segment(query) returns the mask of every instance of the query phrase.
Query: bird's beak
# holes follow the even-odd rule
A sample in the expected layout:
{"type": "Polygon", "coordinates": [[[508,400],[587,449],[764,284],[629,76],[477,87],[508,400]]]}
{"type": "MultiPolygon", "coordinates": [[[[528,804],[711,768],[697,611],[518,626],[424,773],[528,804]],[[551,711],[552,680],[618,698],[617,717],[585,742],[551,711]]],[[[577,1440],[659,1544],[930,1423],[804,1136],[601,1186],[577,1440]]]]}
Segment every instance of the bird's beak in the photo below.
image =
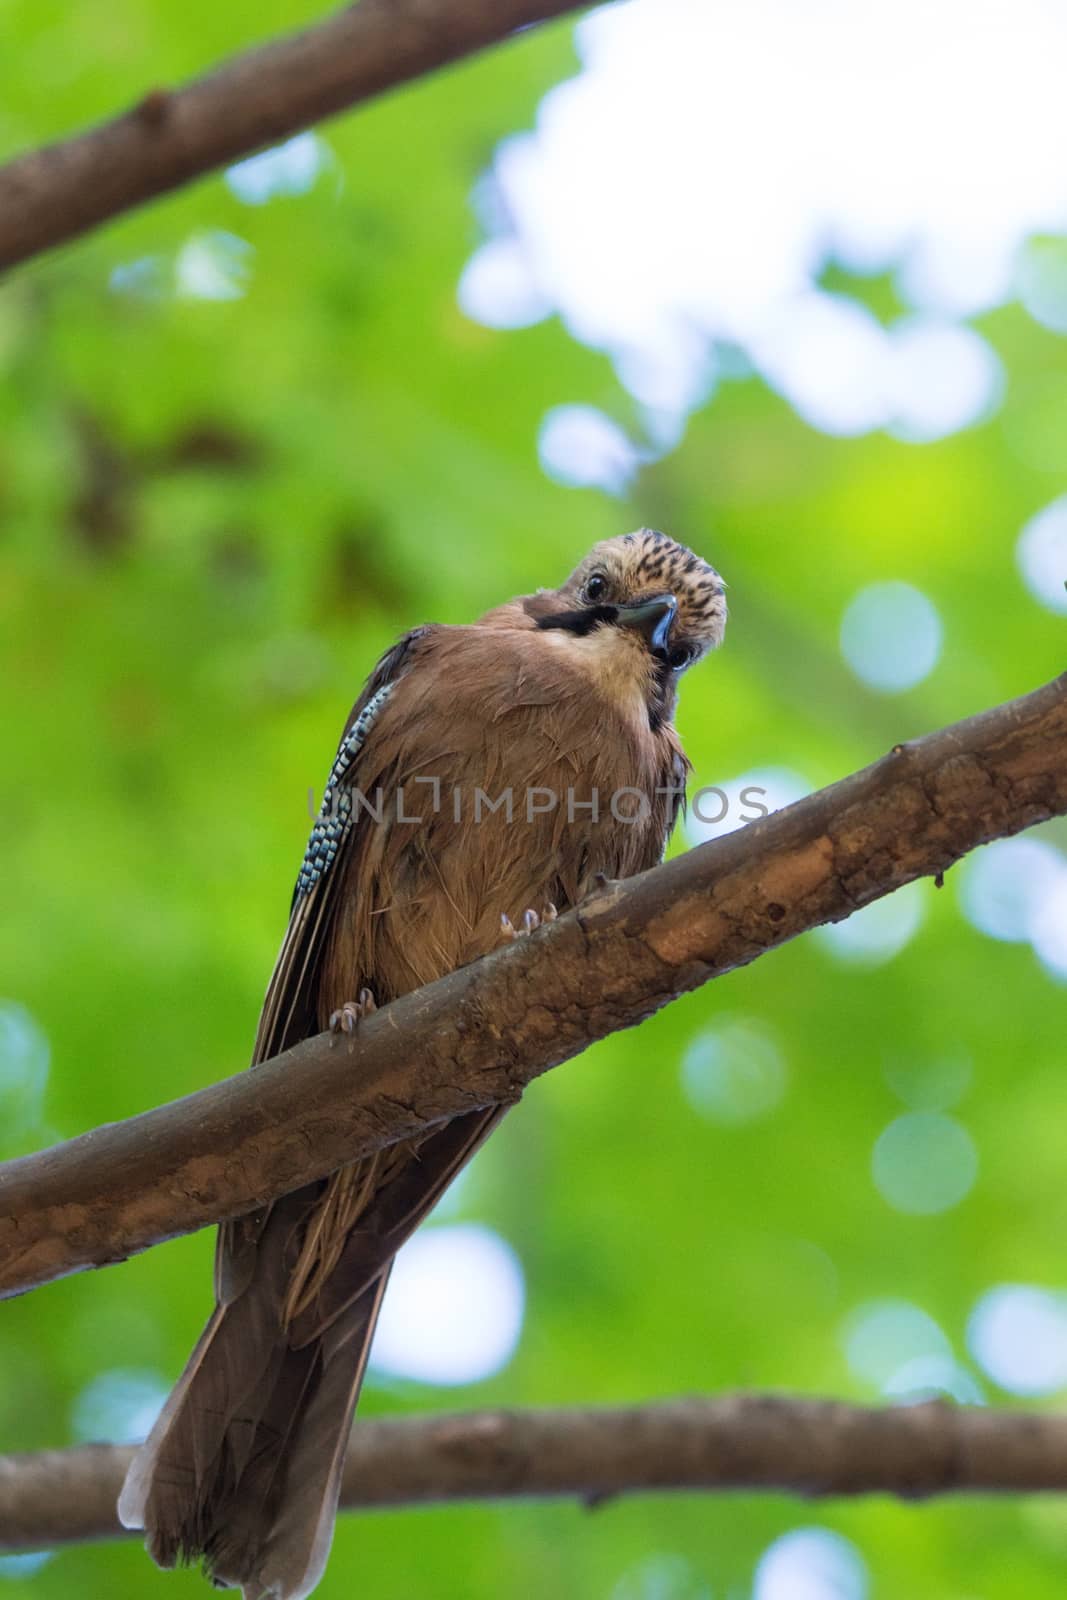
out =
{"type": "Polygon", "coordinates": [[[616,626],[634,629],[643,636],[652,654],[665,658],[669,645],[671,627],[677,612],[677,603],[674,596],[667,594],[653,597],[633,605],[617,607],[616,626]]]}

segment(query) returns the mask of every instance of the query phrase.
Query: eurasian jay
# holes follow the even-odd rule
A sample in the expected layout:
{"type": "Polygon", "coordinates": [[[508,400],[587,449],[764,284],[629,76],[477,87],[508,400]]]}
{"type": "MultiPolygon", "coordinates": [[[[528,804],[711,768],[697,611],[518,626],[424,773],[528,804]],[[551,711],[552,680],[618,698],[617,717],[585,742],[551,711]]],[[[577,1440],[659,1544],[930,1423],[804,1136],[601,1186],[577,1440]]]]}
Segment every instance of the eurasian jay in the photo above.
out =
{"type": "MultiPolygon", "coordinates": [[[[255,1042],[254,1065],[327,1028],[350,1032],[363,1014],[488,953],[506,936],[581,903],[599,875],[624,878],[659,862],[682,804],[688,764],[672,721],[680,676],[722,639],[726,617],[723,582],[707,563],[659,532],[644,529],[598,544],[559,589],[512,600],[468,626],[424,625],[405,635],[377,664],[349,717],[295,888],[289,926],[269,985],[255,1042]]],[[[393,1257],[505,1113],[491,1107],[385,1149],[219,1229],[215,1277],[216,1307],[165,1408],[130,1469],[118,1506],[125,1526],[145,1528],[147,1549],[161,1566],[200,1559],[217,1586],[242,1586],[247,1600],[299,1600],[316,1586],[328,1556],[349,1429],[393,1257]]]]}

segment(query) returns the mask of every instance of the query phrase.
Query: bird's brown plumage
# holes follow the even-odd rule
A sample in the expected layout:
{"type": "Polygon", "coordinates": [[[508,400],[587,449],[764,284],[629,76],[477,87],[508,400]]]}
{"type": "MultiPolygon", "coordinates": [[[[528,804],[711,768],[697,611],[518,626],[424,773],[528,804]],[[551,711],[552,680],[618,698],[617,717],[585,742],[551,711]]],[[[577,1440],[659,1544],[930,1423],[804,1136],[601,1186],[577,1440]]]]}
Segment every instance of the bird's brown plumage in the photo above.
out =
{"type": "MultiPolygon", "coordinates": [[[[519,923],[526,908],[573,907],[585,896],[597,874],[625,877],[659,861],[680,805],[687,764],[671,721],[680,670],[720,641],[726,616],[721,579],[700,558],[650,529],[598,544],[561,588],[509,602],[470,626],[417,628],[381,659],[353,710],[296,891],[289,926],[261,1015],[254,1064],[327,1026],[332,1014],[365,987],[381,1005],[488,952],[500,942],[502,913],[519,923]]],[[[119,1512],[128,1526],[144,1526],[149,1550],[162,1565],[201,1557],[215,1582],[244,1587],[246,1596],[298,1600],[318,1582],[328,1552],[347,1431],[394,1253],[504,1114],[494,1108],[457,1119],[438,1132],[393,1146],[219,1230],[215,1312],[124,1487],[119,1512]]]]}

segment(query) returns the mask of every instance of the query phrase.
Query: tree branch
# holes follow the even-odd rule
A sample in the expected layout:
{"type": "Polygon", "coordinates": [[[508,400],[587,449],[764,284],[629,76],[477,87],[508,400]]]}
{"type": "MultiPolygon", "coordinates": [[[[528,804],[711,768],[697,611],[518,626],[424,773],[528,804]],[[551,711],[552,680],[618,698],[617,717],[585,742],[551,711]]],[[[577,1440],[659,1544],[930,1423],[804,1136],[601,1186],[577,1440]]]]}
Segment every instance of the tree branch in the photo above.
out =
{"type": "MultiPolygon", "coordinates": [[[[359,1422],[352,1434],[342,1491],[343,1506],[364,1509],[518,1497],[577,1497],[592,1505],[635,1492],[770,1490],[812,1497],[888,1493],[910,1499],[945,1493],[1024,1493],[1067,1490],[1067,1417],[962,1408],[940,1401],[881,1409],[786,1396],[733,1395],[710,1399],[687,1399],[623,1408],[507,1411],[359,1422]]],[[[127,1536],[116,1520],[115,1501],[134,1448],[110,1445],[89,1446],[0,1458],[0,1550],[30,1549],[127,1536]]]]}
{"type": "Polygon", "coordinates": [[[501,40],[518,29],[576,9],[575,0],[361,0],[311,28],[248,51],[177,90],[154,89],[130,112],[70,139],[21,156],[0,169],[0,270],[74,237],[105,220],[350,107],[501,40]]]}
{"type": "Polygon", "coordinates": [[[113,1262],[175,1235],[251,1209],[383,1146],[475,1108],[516,1101],[531,1080],[616,1030],[636,1024],[669,1001],[817,925],[836,920],[924,874],[939,874],[975,846],[1067,811],[1067,679],[1066,673],[1043,689],[894,750],[872,766],[774,815],[623,883],[610,884],[561,920],[388,1006],[366,1021],[352,1040],[319,1035],[261,1066],[180,1100],[0,1167],[0,1294],[16,1293],[85,1267],[113,1262]]]}

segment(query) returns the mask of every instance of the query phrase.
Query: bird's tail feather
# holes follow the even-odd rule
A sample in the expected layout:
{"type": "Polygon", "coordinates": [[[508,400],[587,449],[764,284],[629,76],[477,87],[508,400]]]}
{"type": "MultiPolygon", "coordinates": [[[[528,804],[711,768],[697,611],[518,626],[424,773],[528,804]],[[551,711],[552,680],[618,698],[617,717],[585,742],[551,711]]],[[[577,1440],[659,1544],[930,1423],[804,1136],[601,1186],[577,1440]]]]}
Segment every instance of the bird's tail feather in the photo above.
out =
{"type": "Polygon", "coordinates": [[[257,1264],[262,1282],[228,1306],[216,1307],[158,1420],[130,1467],[118,1503],[119,1517],[127,1527],[145,1527],[150,1551],[162,1566],[196,1558],[202,1544],[203,1505],[227,1478],[239,1478],[253,1448],[256,1418],[264,1395],[271,1393],[286,1350],[276,1311],[278,1294],[284,1291],[284,1279],[273,1286],[262,1271],[280,1251],[262,1251],[257,1264]]]}
{"type": "Polygon", "coordinates": [[[353,1228],[326,1283],[312,1304],[292,1322],[285,1316],[291,1281],[322,1186],[315,1184],[277,1200],[255,1232],[255,1248],[243,1258],[241,1275],[221,1278],[233,1294],[215,1310],[155,1427],[131,1466],[119,1500],[119,1517],[126,1527],[144,1527],[148,1551],[160,1566],[203,1560],[208,1575],[220,1586],[243,1587],[247,1600],[303,1600],[319,1581],[329,1550],[349,1430],[393,1256],[501,1117],[505,1108],[495,1107],[457,1119],[429,1137],[376,1196],[370,1212],[353,1228]]]}
{"type": "Polygon", "coordinates": [[[347,1439],[388,1272],[383,1272],[322,1337],[294,1350],[283,1330],[281,1314],[291,1266],[291,1240],[297,1220],[291,1195],[272,1212],[257,1253],[257,1270],[247,1292],[213,1314],[153,1431],[133,1461],[119,1500],[119,1518],[127,1527],[144,1527],[149,1554],[163,1567],[203,1559],[207,1573],[217,1584],[244,1588],[248,1600],[302,1600],[317,1584],[328,1554],[347,1439]]]}
{"type": "Polygon", "coordinates": [[[300,1424],[286,1443],[285,1488],[267,1529],[252,1530],[255,1587],[249,1587],[247,1575],[240,1579],[246,1586],[246,1600],[269,1596],[297,1600],[310,1594],[323,1573],[331,1545],[347,1441],[388,1274],[388,1269],[320,1340],[321,1373],[304,1406],[300,1424]]]}

